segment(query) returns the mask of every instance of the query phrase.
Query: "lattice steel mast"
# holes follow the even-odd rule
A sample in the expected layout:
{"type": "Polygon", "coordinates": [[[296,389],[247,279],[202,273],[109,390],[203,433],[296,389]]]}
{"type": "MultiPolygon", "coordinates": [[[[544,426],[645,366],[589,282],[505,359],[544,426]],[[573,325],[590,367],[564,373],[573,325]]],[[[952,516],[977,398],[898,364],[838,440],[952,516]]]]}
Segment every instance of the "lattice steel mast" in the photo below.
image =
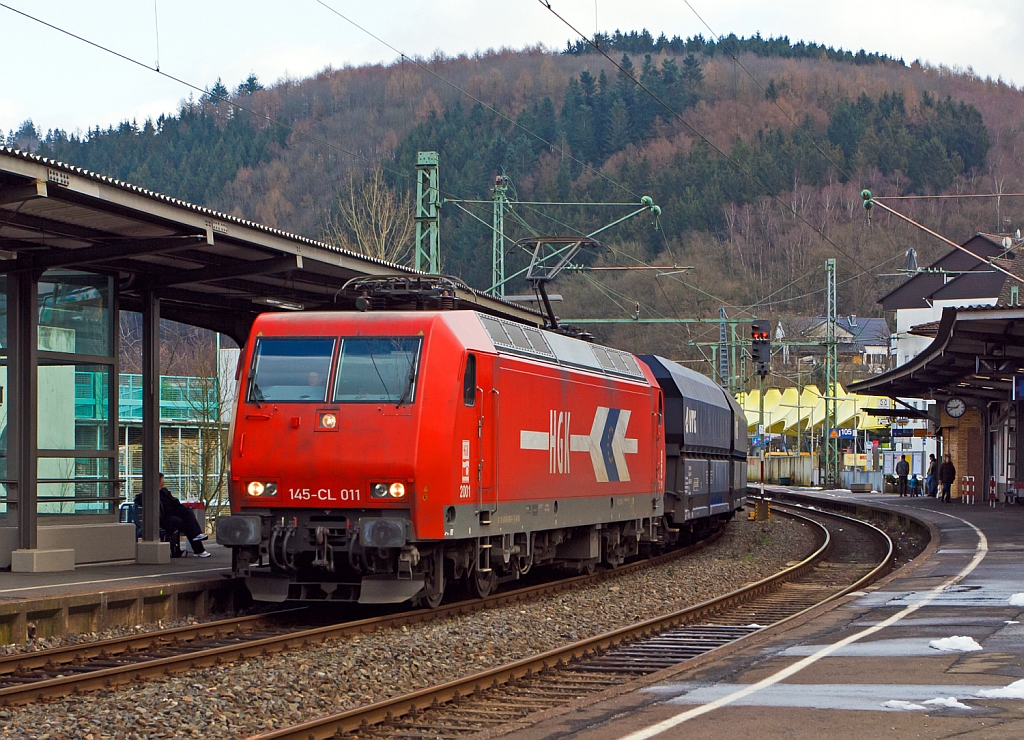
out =
{"type": "Polygon", "coordinates": [[[825,264],[826,275],[827,317],[825,352],[825,383],[826,387],[824,431],[825,473],[825,485],[831,488],[839,484],[839,439],[831,435],[837,433],[838,410],[838,367],[836,321],[837,317],[836,262],[835,258],[829,258],[825,264]]]}
{"type": "Polygon", "coordinates": [[[507,201],[508,177],[499,174],[495,179],[495,184],[492,193],[493,201],[492,240],[492,280],[491,287],[487,292],[492,295],[505,297],[504,232],[504,212],[507,201]]]}
{"type": "Polygon", "coordinates": [[[414,266],[416,270],[436,274],[440,272],[439,246],[439,222],[440,208],[438,166],[438,152],[417,152],[417,164],[416,237],[414,266]]]}

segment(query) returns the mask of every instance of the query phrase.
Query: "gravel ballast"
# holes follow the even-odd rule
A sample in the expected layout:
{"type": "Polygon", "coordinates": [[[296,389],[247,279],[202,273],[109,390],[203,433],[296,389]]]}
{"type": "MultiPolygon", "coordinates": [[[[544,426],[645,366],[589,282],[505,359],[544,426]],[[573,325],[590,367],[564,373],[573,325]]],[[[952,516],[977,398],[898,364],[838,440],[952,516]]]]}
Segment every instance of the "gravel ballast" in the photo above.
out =
{"type": "Polygon", "coordinates": [[[770,575],[810,553],[815,538],[805,525],[781,517],[758,523],[736,518],[722,538],[700,552],[668,564],[566,592],[409,627],[394,628],[218,667],[199,669],[127,688],[91,693],[30,706],[0,710],[0,738],[81,739],[132,739],[193,736],[209,739],[234,739],[341,711],[480,671],[692,605],[770,575]]]}

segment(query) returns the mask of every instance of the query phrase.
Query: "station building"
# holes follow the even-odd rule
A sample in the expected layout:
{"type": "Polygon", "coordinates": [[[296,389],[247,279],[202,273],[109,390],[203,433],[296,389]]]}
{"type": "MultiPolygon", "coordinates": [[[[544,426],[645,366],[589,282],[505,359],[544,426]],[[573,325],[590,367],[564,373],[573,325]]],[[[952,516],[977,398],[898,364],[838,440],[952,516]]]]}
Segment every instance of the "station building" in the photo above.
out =
{"type": "MultiPolygon", "coordinates": [[[[129,560],[159,564],[169,559],[168,543],[160,543],[157,517],[143,517],[143,541],[136,542],[134,525],[118,523],[117,506],[124,497],[126,480],[119,472],[119,443],[136,425],[139,430],[139,469],[145,509],[156,511],[161,409],[159,343],[160,317],[225,334],[243,347],[254,319],[260,312],[291,310],[355,310],[356,297],[342,290],[350,279],[371,276],[418,277],[415,271],[176,199],[79,168],[8,148],[0,148],[0,567],[22,572],[69,570],[77,564],[129,560]],[[142,313],[142,368],[136,424],[122,425],[118,332],[120,310],[142,313]]],[[[449,303],[539,324],[543,318],[535,311],[458,286],[449,303]]]]}
{"type": "Polygon", "coordinates": [[[980,502],[993,488],[1001,501],[1013,500],[1024,485],[1024,436],[1017,432],[1024,419],[1024,398],[1014,398],[1014,380],[1024,375],[1024,259],[1016,254],[1024,242],[1012,236],[979,234],[962,245],[977,257],[956,248],[879,300],[886,311],[895,311],[897,327],[893,345],[896,367],[884,374],[849,385],[851,391],[907,399],[922,399],[929,402],[927,412],[921,410],[935,433],[937,455],[949,453],[958,472],[952,495],[959,497],[964,475],[980,502]]]}

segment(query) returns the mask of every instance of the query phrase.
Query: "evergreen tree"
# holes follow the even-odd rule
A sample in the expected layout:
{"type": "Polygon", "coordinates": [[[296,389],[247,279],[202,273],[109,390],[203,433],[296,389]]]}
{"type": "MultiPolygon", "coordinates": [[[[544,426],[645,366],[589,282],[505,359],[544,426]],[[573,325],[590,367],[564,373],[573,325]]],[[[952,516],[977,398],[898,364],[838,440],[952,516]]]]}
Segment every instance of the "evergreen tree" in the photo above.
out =
{"type": "Polygon", "coordinates": [[[201,102],[209,104],[216,107],[228,100],[230,93],[223,84],[219,76],[214,84],[201,98],[201,102]]]}
{"type": "Polygon", "coordinates": [[[260,90],[264,90],[264,86],[260,83],[258,76],[252,71],[247,78],[237,86],[236,94],[240,96],[245,95],[251,95],[260,90]]]}

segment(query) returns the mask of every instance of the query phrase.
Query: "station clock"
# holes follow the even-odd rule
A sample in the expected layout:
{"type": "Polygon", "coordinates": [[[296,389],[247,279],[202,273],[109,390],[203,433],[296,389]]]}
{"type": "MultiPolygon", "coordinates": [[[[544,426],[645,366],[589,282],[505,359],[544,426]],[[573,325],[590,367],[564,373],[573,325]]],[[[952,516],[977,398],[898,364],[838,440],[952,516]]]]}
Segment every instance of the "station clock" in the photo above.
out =
{"type": "Polygon", "coordinates": [[[964,415],[967,409],[966,403],[962,398],[954,397],[947,400],[945,404],[945,410],[948,415],[953,418],[958,418],[964,415]]]}

